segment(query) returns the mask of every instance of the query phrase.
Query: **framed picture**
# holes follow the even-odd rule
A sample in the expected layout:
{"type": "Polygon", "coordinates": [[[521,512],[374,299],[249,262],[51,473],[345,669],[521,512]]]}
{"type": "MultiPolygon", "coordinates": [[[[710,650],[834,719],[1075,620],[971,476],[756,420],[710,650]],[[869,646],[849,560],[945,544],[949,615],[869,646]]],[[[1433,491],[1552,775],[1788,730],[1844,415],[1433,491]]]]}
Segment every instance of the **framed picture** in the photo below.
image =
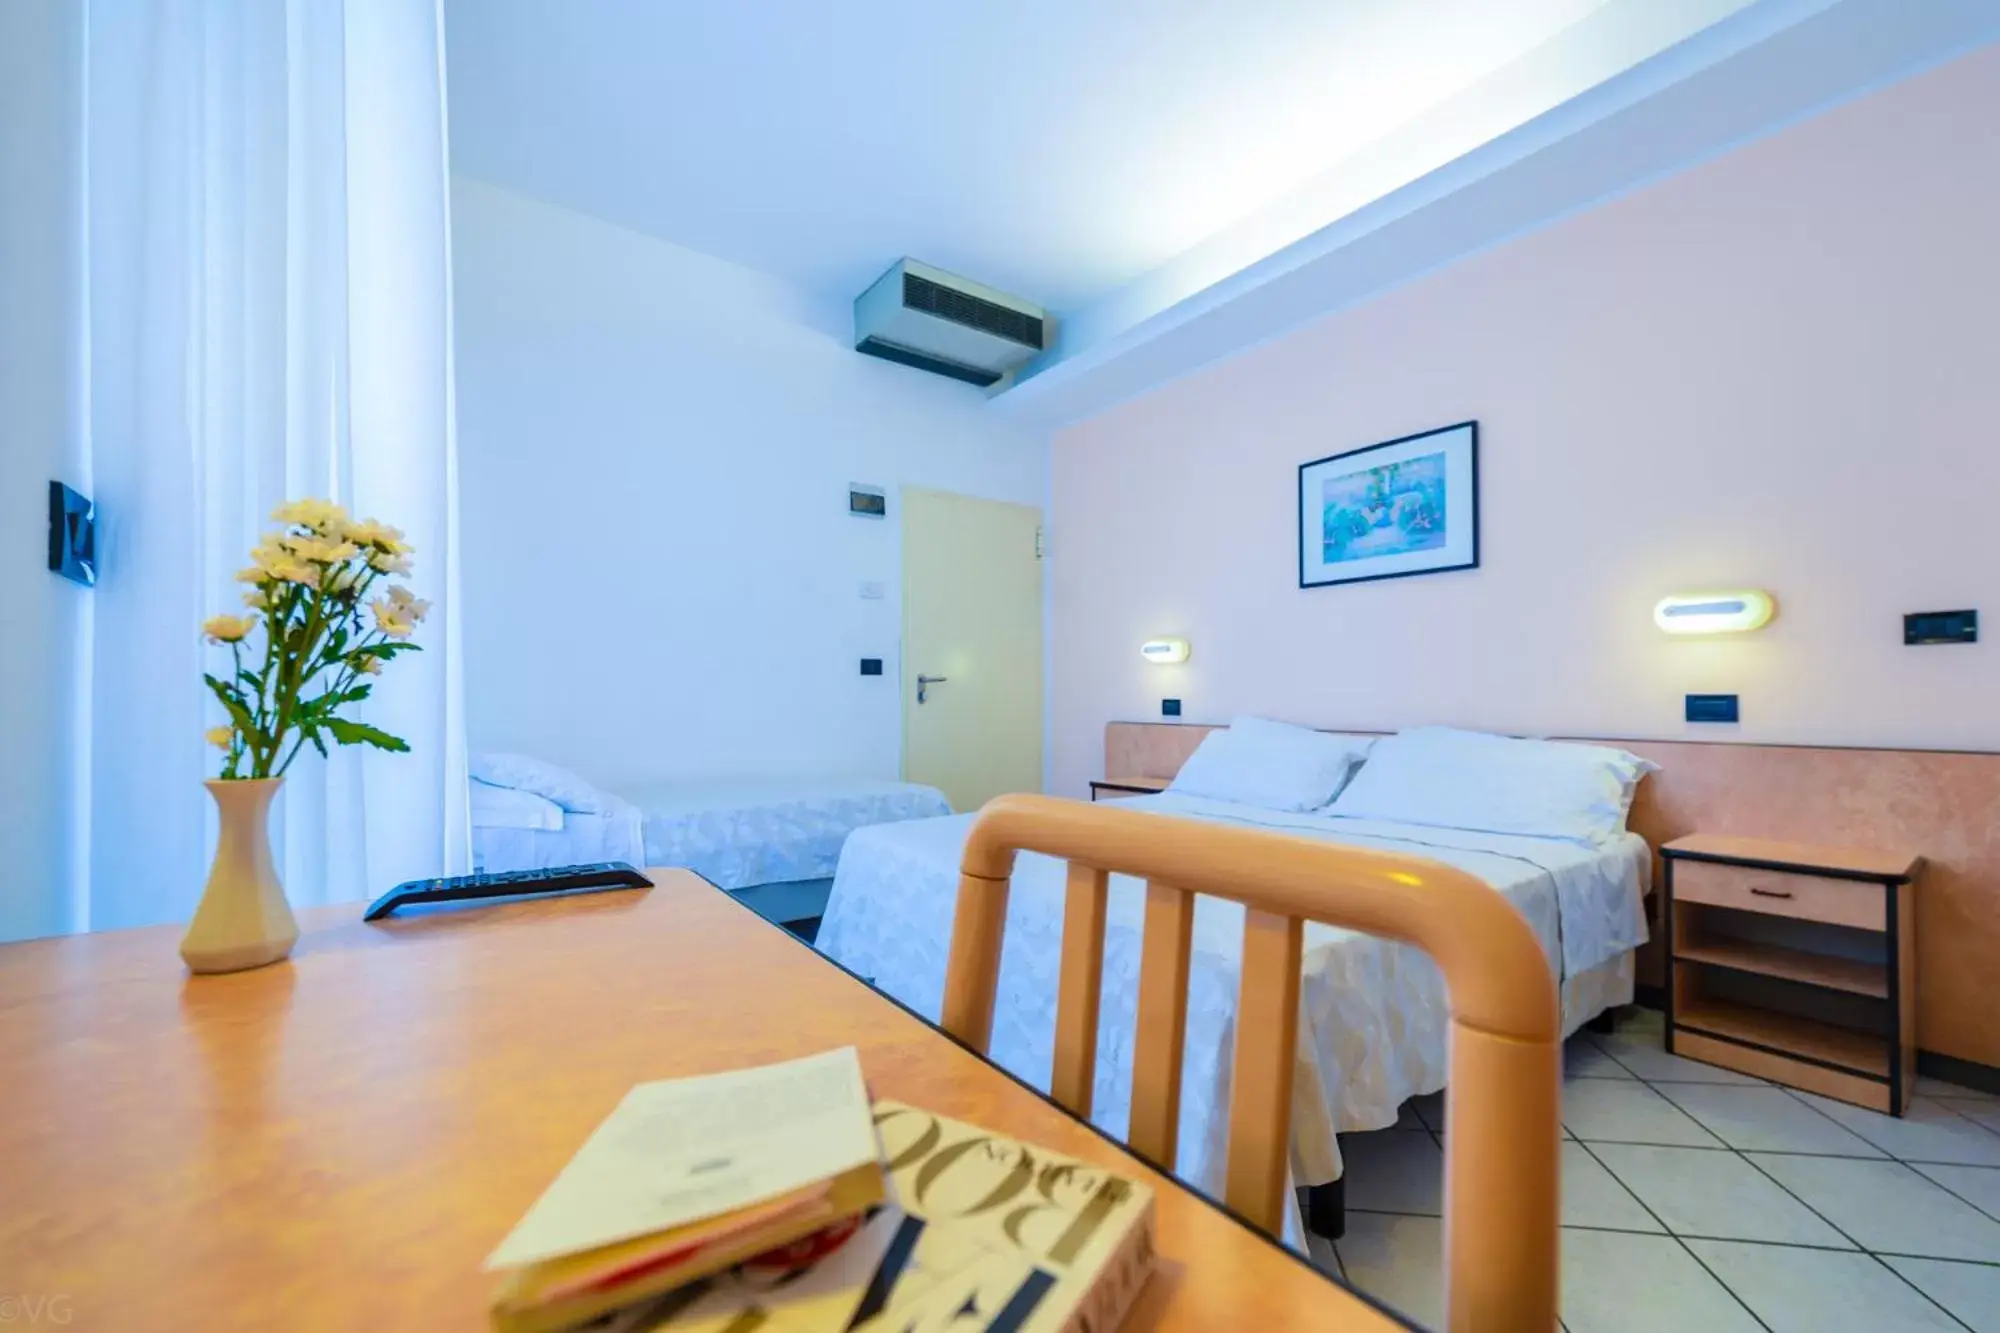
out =
{"type": "Polygon", "coordinates": [[[1301,464],[1298,475],[1300,588],[1403,577],[1479,566],[1478,519],[1477,421],[1468,421],[1301,464]]]}

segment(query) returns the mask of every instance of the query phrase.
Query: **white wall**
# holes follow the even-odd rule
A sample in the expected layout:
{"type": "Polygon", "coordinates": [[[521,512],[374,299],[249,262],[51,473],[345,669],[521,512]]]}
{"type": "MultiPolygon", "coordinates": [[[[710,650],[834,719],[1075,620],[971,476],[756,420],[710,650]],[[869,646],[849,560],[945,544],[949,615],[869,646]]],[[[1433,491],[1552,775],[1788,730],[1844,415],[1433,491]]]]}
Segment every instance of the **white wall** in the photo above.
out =
{"type": "Polygon", "coordinates": [[[2000,567],[1993,514],[2000,491],[2000,182],[1993,129],[2000,121],[2000,47],[1988,47],[1220,363],[1057,434],[1052,465],[1054,791],[1075,795],[1100,771],[1105,720],[1157,717],[1160,696],[1182,696],[1189,720],[1218,721],[1249,710],[1320,725],[1388,728],[1427,721],[1561,734],[1965,748],[2000,748],[2000,567]],[[1304,591],[1296,587],[1296,465],[1467,418],[1481,421],[1481,569],[1304,591]],[[1768,630],[1738,638],[1671,640],[1652,627],[1649,609],[1666,592],[1721,586],[1773,589],[1781,610],[1768,630]],[[1902,612],[1984,607],[1985,638],[1978,646],[1904,647],[1902,612]],[[1689,726],[1681,718],[1684,692],[1740,692],[1741,727],[1689,726]],[[1149,668],[1136,645],[1164,633],[1193,640],[1185,667],[1149,668]]]}
{"type": "Polygon", "coordinates": [[[84,117],[84,6],[69,0],[8,0],[0,5],[0,940],[53,933],[83,927],[81,795],[88,778],[81,645],[89,626],[89,592],[47,571],[47,484],[53,478],[89,490],[85,397],[84,117]]]}
{"type": "Polygon", "coordinates": [[[572,212],[460,177],[453,192],[468,731],[473,749],[518,749],[564,764],[608,785],[650,778],[773,775],[895,777],[900,766],[898,486],[910,484],[1041,505],[1047,490],[1047,443],[1039,433],[995,417],[974,389],[854,353],[845,306],[816,303],[771,278],[572,212]],[[889,521],[858,520],[845,513],[848,482],[877,483],[891,492],[889,521]],[[861,656],[884,658],[884,677],[859,676],[861,656]],[[860,599],[861,581],[884,584],[882,601],[860,599]]]}

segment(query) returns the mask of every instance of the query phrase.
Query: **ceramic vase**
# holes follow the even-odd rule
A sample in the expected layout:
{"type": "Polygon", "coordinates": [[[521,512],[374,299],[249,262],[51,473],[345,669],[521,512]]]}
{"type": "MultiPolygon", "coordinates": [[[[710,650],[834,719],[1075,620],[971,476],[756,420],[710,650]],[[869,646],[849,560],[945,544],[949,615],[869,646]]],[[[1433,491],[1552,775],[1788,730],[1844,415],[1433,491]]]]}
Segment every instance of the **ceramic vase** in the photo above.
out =
{"type": "Polygon", "coordinates": [[[264,966],[288,957],[299,932],[275,869],[269,837],[268,820],[270,806],[282,785],[283,778],[239,780],[209,780],[205,784],[215,801],[220,815],[220,838],[203,895],[179,951],[193,973],[226,973],[264,966]]]}

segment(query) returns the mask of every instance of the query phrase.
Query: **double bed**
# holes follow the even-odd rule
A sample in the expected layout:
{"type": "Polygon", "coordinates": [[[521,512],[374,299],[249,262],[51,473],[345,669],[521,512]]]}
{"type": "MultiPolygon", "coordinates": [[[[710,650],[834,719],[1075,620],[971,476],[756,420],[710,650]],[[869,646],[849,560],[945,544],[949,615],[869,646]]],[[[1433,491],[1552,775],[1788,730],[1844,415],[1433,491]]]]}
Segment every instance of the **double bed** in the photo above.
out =
{"type": "MultiPolygon", "coordinates": [[[[1650,887],[1651,852],[1636,834],[1621,831],[1589,842],[1340,815],[1333,810],[1285,811],[1172,790],[1119,802],[1128,808],[1427,856],[1474,874],[1508,897],[1534,928],[1561,989],[1566,1033],[1634,995],[1634,950],[1648,938],[1644,898],[1650,887]]],[[[1292,1164],[1296,1185],[1326,1185],[1342,1176],[1338,1134],[1388,1128],[1406,1099],[1444,1087],[1448,1014],[1441,975],[1428,957],[1409,946],[1314,922],[1306,927],[1298,1075],[1294,1094],[1292,1164]]],[[[962,848],[973,816],[964,815],[859,829],[846,842],[816,941],[823,952],[928,1018],[939,1017],[962,848]]],[[[1242,931],[1241,907],[1204,896],[1195,913],[1177,1172],[1198,1186],[1216,1191],[1221,1183],[1242,931]]],[[[1065,878],[1062,861],[1024,852],[1013,874],[991,1046],[992,1058],[1039,1088],[1049,1087],[1065,878]]],[[[1111,877],[1093,1118],[1106,1132],[1123,1137],[1130,1094],[1144,885],[1128,876],[1111,877]]]]}

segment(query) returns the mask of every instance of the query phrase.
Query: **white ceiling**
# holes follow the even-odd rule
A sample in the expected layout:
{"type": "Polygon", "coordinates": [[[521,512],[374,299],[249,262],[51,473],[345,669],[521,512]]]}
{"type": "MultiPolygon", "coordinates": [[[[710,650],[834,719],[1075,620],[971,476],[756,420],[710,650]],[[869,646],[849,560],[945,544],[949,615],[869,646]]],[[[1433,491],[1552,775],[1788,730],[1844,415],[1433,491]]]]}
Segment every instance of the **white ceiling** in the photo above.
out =
{"type": "Polygon", "coordinates": [[[1322,173],[1338,161],[1603,8],[1608,0],[817,0],[448,0],[448,41],[454,163],[469,174],[774,274],[828,295],[851,296],[902,255],[917,257],[1064,312],[1097,300],[1322,173]]]}
{"type": "Polygon", "coordinates": [[[995,405],[1054,424],[1069,421],[1468,253],[2000,35],[1998,0],[776,0],[445,0],[454,169],[781,277],[828,303],[847,301],[900,256],[919,258],[1048,306],[1062,317],[1059,340],[995,405]]]}

